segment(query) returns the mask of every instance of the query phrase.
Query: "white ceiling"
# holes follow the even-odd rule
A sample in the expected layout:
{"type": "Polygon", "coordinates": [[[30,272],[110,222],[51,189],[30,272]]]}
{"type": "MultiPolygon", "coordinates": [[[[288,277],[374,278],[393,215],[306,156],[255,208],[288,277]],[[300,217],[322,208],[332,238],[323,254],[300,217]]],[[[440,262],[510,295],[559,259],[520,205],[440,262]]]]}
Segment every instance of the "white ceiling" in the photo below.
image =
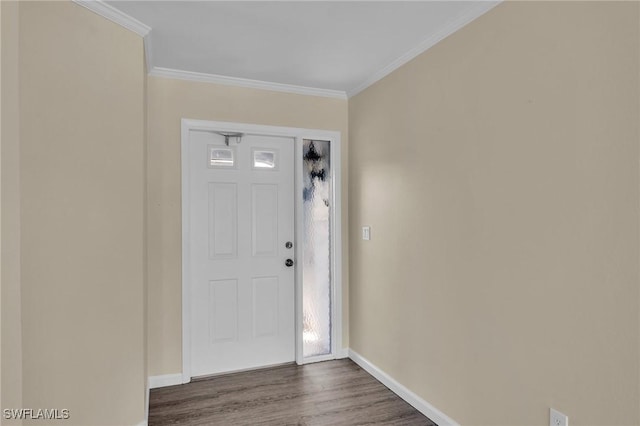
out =
{"type": "Polygon", "coordinates": [[[262,1],[148,1],[110,1],[106,3],[152,28],[147,40],[147,57],[151,60],[150,68],[179,70],[342,92],[351,95],[363,89],[493,7],[498,2],[446,1],[353,1],[331,2],[306,1],[290,2],[262,1]]]}

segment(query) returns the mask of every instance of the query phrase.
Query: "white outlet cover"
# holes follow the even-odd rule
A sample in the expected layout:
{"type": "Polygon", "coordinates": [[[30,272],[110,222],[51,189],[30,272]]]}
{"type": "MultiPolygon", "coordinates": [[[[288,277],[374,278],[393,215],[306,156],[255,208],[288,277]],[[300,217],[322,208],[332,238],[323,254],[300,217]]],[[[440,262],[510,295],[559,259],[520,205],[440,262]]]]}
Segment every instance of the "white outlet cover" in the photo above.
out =
{"type": "Polygon", "coordinates": [[[549,425],[552,426],[568,426],[568,416],[552,408],[550,408],[550,420],[549,425]]]}
{"type": "Polygon", "coordinates": [[[370,240],[371,235],[370,234],[370,227],[368,226],[363,226],[362,229],[362,239],[365,240],[370,240]]]}

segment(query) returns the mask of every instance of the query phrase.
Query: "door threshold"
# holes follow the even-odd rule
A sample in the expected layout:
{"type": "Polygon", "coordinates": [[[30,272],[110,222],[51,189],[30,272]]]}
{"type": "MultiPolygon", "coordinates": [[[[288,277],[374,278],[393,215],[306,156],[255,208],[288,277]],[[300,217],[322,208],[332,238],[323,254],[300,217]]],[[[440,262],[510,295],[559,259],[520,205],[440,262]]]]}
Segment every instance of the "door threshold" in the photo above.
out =
{"type": "Polygon", "coordinates": [[[263,370],[268,369],[296,364],[296,361],[292,361],[283,363],[271,364],[262,366],[246,368],[247,369],[240,369],[199,376],[192,377],[192,382],[206,380],[211,379],[217,377],[229,375],[246,372],[263,370]]]}
{"type": "Polygon", "coordinates": [[[337,357],[332,353],[329,354],[321,355],[310,356],[305,358],[303,358],[303,363],[301,364],[308,364],[320,362],[323,362],[337,359],[337,357]]]}

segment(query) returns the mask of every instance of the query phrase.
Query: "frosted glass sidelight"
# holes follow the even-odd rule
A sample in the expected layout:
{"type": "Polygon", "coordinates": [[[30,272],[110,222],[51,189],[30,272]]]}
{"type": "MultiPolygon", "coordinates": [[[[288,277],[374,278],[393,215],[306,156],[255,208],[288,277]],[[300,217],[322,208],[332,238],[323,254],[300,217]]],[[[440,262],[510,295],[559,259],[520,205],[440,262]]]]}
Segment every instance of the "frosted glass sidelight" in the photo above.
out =
{"type": "Polygon", "coordinates": [[[327,354],[331,354],[331,280],[330,203],[331,197],[330,146],[329,141],[319,141],[303,140],[303,172],[304,178],[303,201],[304,220],[303,259],[303,356],[307,357],[327,354]]]}

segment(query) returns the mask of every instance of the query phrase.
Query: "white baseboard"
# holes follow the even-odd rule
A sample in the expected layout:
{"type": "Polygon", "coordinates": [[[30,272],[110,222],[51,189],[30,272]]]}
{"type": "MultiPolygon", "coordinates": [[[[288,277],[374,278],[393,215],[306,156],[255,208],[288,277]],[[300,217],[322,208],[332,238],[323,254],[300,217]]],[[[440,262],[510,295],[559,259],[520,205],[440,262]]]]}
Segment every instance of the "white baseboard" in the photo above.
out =
{"type": "Polygon", "coordinates": [[[149,388],[151,389],[169,386],[181,384],[183,383],[182,376],[181,372],[176,374],[171,374],[156,376],[150,376],[148,379],[149,388]]]}
{"type": "Polygon", "coordinates": [[[137,426],[148,426],[148,424],[147,420],[145,420],[141,422],[136,425],[137,426]]]}
{"type": "Polygon", "coordinates": [[[418,396],[368,360],[353,350],[349,350],[349,358],[387,387],[405,401],[411,405],[434,422],[440,426],[459,426],[459,424],[429,403],[418,396]]]}

